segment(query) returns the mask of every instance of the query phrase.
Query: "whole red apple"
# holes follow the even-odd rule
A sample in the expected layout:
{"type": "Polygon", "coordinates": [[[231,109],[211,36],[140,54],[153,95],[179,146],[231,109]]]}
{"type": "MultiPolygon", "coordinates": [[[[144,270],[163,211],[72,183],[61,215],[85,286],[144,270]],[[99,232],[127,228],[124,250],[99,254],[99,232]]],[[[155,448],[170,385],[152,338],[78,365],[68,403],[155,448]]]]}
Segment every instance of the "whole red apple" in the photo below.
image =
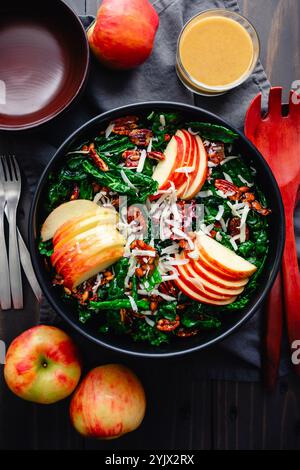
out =
{"type": "Polygon", "coordinates": [[[77,431],[84,436],[102,439],[110,439],[119,437],[127,433],[135,430],[141,423],[145,415],[146,402],[144,390],[140,382],[134,373],[124,366],[113,364],[98,367],[89,372],[76,391],[72,399],[70,407],[70,414],[72,422],[77,431]]]}
{"type": "Polygon", "coordinates": [[[70,395],[76,387],[79,381],[81,373],[81,362],[76,348],[70,337],[60,329],[49,326],[41,325],[32,328],[26,331],[16,338],[11,344],[7,352],[4,370],[4,376],[7,384],[11,391],[23,399],[34,402],[44,404],[50,404],[63,399],[70,395]]]}
{"type": "Polygon", "coordinates": [[[103,0],[102,4],[98,12],[96,20],[91,26],[88,31],[88,37],[91,48],[97,58],[108,67],[116,69],[130,69],[136,67],[144,62],[150,55],[152,51],[156,32],[159,25],[159,17],[149,0],[103,0]]]}

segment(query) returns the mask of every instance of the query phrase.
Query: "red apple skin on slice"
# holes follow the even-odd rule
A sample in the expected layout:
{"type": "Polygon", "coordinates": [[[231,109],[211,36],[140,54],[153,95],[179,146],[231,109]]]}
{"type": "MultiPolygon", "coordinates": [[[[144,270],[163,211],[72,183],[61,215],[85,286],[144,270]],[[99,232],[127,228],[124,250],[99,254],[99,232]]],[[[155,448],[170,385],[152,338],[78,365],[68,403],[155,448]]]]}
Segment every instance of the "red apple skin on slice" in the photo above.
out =
{"type": "Polygon", "coordinates": [[[59,228],[56,232],[53,238],[53,245],[57,245],[62,239],[70,238],[99,225],[110,224],[115,225],[118,221],[118,215],[116,211],[112,209],[106,208],[105,209],[101,208],[103,210],[99,213],[94,211],[85,214],[68,221],[59,228]]]}
{"type": "Polygon", "coordinates": [[[64,277],[64,286],[72,290],[85,281],[91,278],[100,272],[104,271],[108,267],[115,263],[123,256],[124,252],[124,248],[122,247],[113,248],[107,249],[104,252],[102,251],[97,255],[87,258],[84,256],[81,262],[69,266],[70,270],[64,277]]]}
{"type": "Polygon", "coordinates": [[[244,280],[248,282],[249,279],[240,279],[233,275],[228,274],[226,271],[218,268],[207,260],[199,250],[199,258],[198,263],[208,271],[218,276],[227,281],[237,282],[241,281],[245,281],[244,280]]]}
{"type": "Polygon", "coordinates": [[[222,300],[220,301],[226,300],[234,296],[234,294],[230,295],[225,295],[218,293],[213,293],[208,291],[204,285],[200,282],[199,278],[194,278],[188,271],[185,266],[181,266],[180,269],[180,280],[187,286],[192,290],[196,292],[200,295],[209,300],[222,300]]]}
{"type": "Polygon", "coordinates": [[[185,284],[181,279],[178,279],[174,281],[179,289],[186,295],[192,299],[205,304],[223,306],[228,305],[232,303],[236,300],[236,296],[226,300],[215,300],[206,298],[196,292],[185,284]]]}
{"type": "Polygon", "coordinates": [[[53,267],[55,267],[59,259],[66,253],[70,251],[74,250],[80,246],[80,244],[84,242],[89,243],[89,242],[94,243],[108,236],[111,238],[115,232],[119,234],[114,226],[109,225],[107,226],[98,226],[91,229],[85,232],[83,232],[65,241],[61,240],[58,244],[54,246],[54,251],[50,259],[53,267]]]}
{"type": "MultiPolygon", "coordinates": [[[[194,163],[195,155],[197,151],[197,146],[196,142],[195,137],[191,135],[188,131],[184,130],[182,132],[184,135],[185,139],[189,140],[190,142],[190,150],[188,159],[186,159],[185,163],[180,166],[181,168],[184,167],[193,167],[194,163]]],[[[177,195],[179,199],[185,192],[186,191],[190,181],[190,173],[188,177],[186,173],[178,173],[181,175],[176,182],[177,195]]]]}
{"type": "Polygon", "coordinates": [[[62,225],[69,220],[92,211],[100,211],[100,207],[92,201],[81,199],[73,201],[69,201],[60,205],[51,212],[45,221],[42,227],[41,231],[41,235],[42,241],[46,241],[52,239],[55,233],[58,229],[62,225]]]}
{"type": "Polygon", "coordinates": [[[208,160],[207,153],[201,138],[198,135],[195,137],[198,149],[198,152],[195,152],[195,156],[194,161],[192,166],[196,169],[189,175],[189,184],[185,192],[181,197],[182,199],[187,200],[193,199],[196,195],[201,189],[205,182],[207,177],[208,165],[208,160]]]}
{"type": "Polygon", "coordinates": [[[197,240],[197,246],[199,251],[203,256],[207,260],[218,268],[224,271],[233,276],[237,279],[242,279],[249,278],[258,269],[254,265],[245,260],[234,252],[230,250],[212,238],[206,235],[198,235],[197,240]]]}
{"type": "Polygon", "coordinates": [[[183,143],[184,149],[182,153],[182,159],[178,158],[178,164],[172,176],[172,180],[177,190],[183,184],[187,181],[186,173],[177,172],[177,170],[181,168],[190,166],[191,162],[193,161],[194,155],[194,150],[195,148],[194,143],[191,137],[192,137],[185,129],[177,131],[176,136],[181,139],[182,143],[183,143]]]}
{"type": "Polygon", "coordinates": [[[245,287],[249,280],[247,279],[235,281],[222,278],[222,273],[220,272],[216,274],[212,271],[210,271],[204,267],[203,263],[200,261],[191,260],[190,263],[194,270],[198,274],[203,278],[211,282],[215,285],[227,289],[237,289],[245,287]]]}
{"type": "Polygon", "coordinates": [[[164,153],[165,159],[159,162],[154,171],[152,177],[156,181],[157,181],[160,189],[167,185],[169,187],[168,181],[169,181],[173,172],[177,168],[177,164],[178,146],[177,139],[173,136],[168,145],[164,153]]]}
{"type": "Polygon", "coordinates": [[[238,296],[242,293],[244,289],[243,287],[236,289],[231,288],[231,289],[221,287],[212,283],[211,281],[204,278],[193,269],[191,263],[183,266],[178,266],[178,270],[183,277],[186,272],[190,277],[196,278],[194,279],[199,281],[203,287],[206,293],[214,295],[220,295],[226,297],[238,296]]]}
{"type": "Polygon", "coordinates": [[[99,251],[104,248],[109,248],[116,245],[124,246],[125,245],[124,241],[121,236],[108,236],[104,241],[103,237],[101,240],[96,237],[87,241],[83,241],[74,245],[70,250],[64,252],[55,265],[56,272],[61,274],[63,269],[66,264],[70,264],[74,263],[83,256],[91,256],[99,251]]]}

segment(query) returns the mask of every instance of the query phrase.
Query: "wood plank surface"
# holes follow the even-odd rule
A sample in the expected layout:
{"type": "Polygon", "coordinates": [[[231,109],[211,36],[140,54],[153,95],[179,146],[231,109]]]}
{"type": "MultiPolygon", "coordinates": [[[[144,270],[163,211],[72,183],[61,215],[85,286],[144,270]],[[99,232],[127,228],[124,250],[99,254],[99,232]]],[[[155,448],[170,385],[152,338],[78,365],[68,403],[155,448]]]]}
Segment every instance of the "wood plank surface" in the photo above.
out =
{"type": "MultiPolygon", "coordinates": [[[[196,373],[197,364],[188,357],[174,361],[142,361],[119,356],[91,345],[83,338],[71,331],[83,351],[87,370],[99,363],[116,361],[130,364],[137,372],[146,387],[148,398],[148,409],[144,423],[138,431],[116,441],[101,442],[83,439],[71,427],[68,415],[68,400],[47,408],[24,402],[12,395],[5,386],[1,366],[0,383],[0,449],[105,449],[109,450],[134,449],[300,449],[300,384],[298,378],[292,377],[281,380],[274,394],[267,394],[260,383],[247,383],[199,380],[196,373]]],[[[262,47],[261,58],[273,85],[282,85],[288,90],[292,81],[300,77],[300,58],[298,50],[300,35],[300,0],[239,0],[243,12],[253,23],[260,35],[262,47]]],[[[0,335],[8,343],[28,324],[32,323],[37,314],[34,309],[31,318],[23,319],[21,311],[8,314],[0,313],[0,335]]],[[[95,15],[100,2],[96,0],[67,0],[77,13],[95,15]]]]}

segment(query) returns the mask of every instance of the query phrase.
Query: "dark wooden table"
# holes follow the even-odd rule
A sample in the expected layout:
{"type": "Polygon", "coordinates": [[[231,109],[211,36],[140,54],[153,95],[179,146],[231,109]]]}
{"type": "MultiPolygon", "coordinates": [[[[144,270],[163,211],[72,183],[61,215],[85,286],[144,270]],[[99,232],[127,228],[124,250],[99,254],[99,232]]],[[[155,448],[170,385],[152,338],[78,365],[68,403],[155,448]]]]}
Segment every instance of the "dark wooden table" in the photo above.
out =
{"type": "MultiPolygon", "coordinates": [[[[136,432],[116,441],[98,442],[81,438],[71,427],[68,416],[68,400],[49,407],[36,406],[18,399],[9,392],[3,382],[2,365],[0,377],[0,449],[174,449],[300,449],[300,381],[293,376],[281,380],[272,396],[265,391],[260,383],[246,383],[219,381],[198,381],[195,372],[195,366],[187,358],[178,362],[129,360],[146,386],[148,398],[148,411],[142,427],[136,432]]],[[[240,0],[241,9],[257,28],[262,44],[262,60],[272,84],[285,86],[286,94],[293,80],[300,79],[300,57],[299,53],[300,33],[300,0],[240,0]]],[[[24,329],[32,324],[38,313],[34,308],[31,317],[23,318],[19,312],[8,318],[0,315],[0,336],[8,342],[24,329]]],[[[81,337],[80,341],[88,368],[114,360],[129,362],[123,357],[117,357],[104,350],[88,345],[81,337]]],[[[100,1],[96,0],[67,0],[79,14],[95,14],[100,1]]]]}

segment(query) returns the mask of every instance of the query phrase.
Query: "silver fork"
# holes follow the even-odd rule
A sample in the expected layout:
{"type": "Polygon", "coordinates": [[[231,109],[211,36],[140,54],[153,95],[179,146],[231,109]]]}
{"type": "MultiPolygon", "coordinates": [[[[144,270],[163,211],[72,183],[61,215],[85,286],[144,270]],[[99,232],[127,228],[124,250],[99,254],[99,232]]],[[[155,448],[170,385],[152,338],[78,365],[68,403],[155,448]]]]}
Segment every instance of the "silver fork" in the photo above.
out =
{"type": "Polygon", "coordinates": [[[4,188],[2,181],[0,181],[0,304],[2,310],[7,310],[11,308],[11,300],[10,279],[7,252],[5,237],[4,224],[4,214],[6,202],[4,188]]]}
{"type": "Polygon", "coordinates": [[[21,271],[19,250],[17,236],[17,209],[21,191],[21,176],[18,164],[14,156],[7,158],[2,155],[1,160],[4,179],[3,183],[7,205],[8,218],[9,224],[9,266],[11,290],[14,309],[23,309],[23,295],[21,271]]]}

